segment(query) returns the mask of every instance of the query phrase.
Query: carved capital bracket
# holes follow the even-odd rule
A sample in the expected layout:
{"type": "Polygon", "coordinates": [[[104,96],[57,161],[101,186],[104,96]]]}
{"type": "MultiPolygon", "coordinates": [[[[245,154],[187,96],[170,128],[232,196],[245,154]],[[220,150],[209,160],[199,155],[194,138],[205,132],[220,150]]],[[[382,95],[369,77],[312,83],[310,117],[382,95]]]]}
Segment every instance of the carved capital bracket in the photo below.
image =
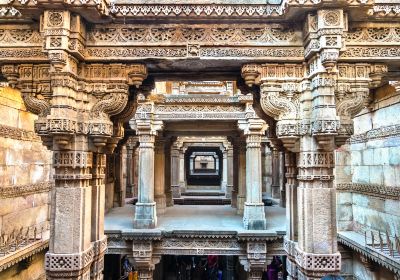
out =
{"type": "Polygon", "coordinates": [[[148,279],[149,280],[153,279],[153,273],[155,266],[160,260],[162,256],[156,256],[153,252],[153,242],[150,240],[139,240],[137,241],[133,241],[133,246],[132,250],[133,254],[133,262],[135,266],[139,272],[139,278],[144,280],[148,279]]]}

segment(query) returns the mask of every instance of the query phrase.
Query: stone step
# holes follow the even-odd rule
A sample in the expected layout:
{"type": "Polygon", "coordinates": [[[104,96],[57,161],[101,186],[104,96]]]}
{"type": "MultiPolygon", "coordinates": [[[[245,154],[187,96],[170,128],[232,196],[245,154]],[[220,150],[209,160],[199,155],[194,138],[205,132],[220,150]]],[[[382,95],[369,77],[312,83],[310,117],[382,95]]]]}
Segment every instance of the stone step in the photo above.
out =
{"type": "Polygon", "coordinates": [[[185,196],[225,196],[225,193],[220,191],[211,191],[213,190],[200,191],[188,190],[180,195],[185,196]]]}
{"type": "Polygon", "coordinates": [[[227,205],[231,204],[231,200],[227,198],[219,196],[183,196],[180,198],[174,198],[174,204],[179,205],[227,205]]]}

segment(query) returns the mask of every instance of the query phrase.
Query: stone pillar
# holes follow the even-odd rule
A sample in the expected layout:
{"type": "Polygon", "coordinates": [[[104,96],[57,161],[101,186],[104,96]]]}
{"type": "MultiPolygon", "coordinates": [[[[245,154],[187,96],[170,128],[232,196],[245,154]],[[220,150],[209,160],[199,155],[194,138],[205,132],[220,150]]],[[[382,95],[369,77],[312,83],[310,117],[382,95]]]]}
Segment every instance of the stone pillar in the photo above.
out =
{"type": "Polygon", "coordinates": [[[181,193],[185,193],[186,191],[187,185],[186,187],[186,182],[185,177],[186,179],[185,172],[186,169],[185,164],[185,153],[186,149],[185,148],[181,148],[179,151],[179,181],[180,191],[181,193]]]}
{"type": "MultiPolygon", "coordinates": [[[[264,208],[264,204],[262,201],[262,185],[261,162],[261,134],[248,134],[246,137],[246,200],[244,208],[244,213],[243,220],[245,229],[266,229],[266,222],[264,208]]],[[[254,123],[257,127],[259,123],[254,123]]],[[[253,126],[253,122],[249,124],[253,126]]]]}
{"type": "Polygon", "coordinates": [[[171,153],[171,140],[168,140],[165,145],[165,151],[164,149],[165,157],[165,184],[166,206],[170,207],[174,205],[173,198],[172,190],[171,186],[172,182],[171,173],[171,160],[172,162],[171,153]]]}
{"type": "Polygon", "coordinates": [[[138,171],[139,169],[138,180],[139,185],[138,188],[139,192],[135,210],[134,225],[135,228],[153,228],[157,225],[156,204],[154,200],[154,175],[155,153],[154,151],[155,135],[159,128],[153,128],[153,124],[148,122],[147,120],[137,120],[138,126],[137,132],[139,135],[139,164],[138,171]]]}
{"type": "Polygon", "coordinates": [[[126,164],[126,174],[127,178],[126,193],[126,197],[129,198],[133,197],[133,175],[134,169],[133,165],[134,159],[133,160],[134,154],[134,147],[131,145],[127,145],[126,164]]]}
{"type": "Polygon", "coordinates": [[[133,184],[134,182],[133,189],[133,197],[138,198],[138,187],[139,183],[138,183],[139,165],[139,150],[137,146],[134,152],[133,163],[134,168],[133,177],[133,184]]]}
{"type": "Polygon", "coordinates": [[[153,280],[153,273],[155,268],[155,264],[159,262],[160,258],[153,258],[153,251],[152,240],[148,241],[138,240],[140,241],[133,240],[133,262],[135,267],[138,271],[138,280],[153,280]]]}
{"type": "Polygon", "coordinates": [[[233,142],[233,169],[232,167],[233,175],[233,185],[231,201],[231,206],[234,208],[238,208],[238,203],[239,181],[239,171],[240,173],[239,166],[239,147],[237,139],[235,138],[233,142]]]}
{"type": "Polygon", "coordinates": [[[172,194],[173,198],[180,198],[181,196],[181,191],[179,183],[180,167],[179,150],[174,144],[171,149],[171,184],[172,194]]]}
{"type": "Polygon", "coordinates": [[[223,161],[222,172],[221,189],[222,192],[226,193],[227,189],[226,190],[227,186],[228,169],[227,164],[227,150],[225,149],[221,152],[223,152],[223,161]]]}
{"type": "Polygon", "coordinates": [[[287,204],[286,211],[286,226],[287,224],[286,237],[293,241],[297,241],[297,231],[298,227],[297,220],[298,219],[297,212],[297,188],[298,186],[297,181],[297,177],[296,154],[291,152],[286,152],[285,155],[286,175],[285,173],[286,181],[286,206],[287,204]]]}
{"type": "MultiPolygon", "coordinates": [[[[102,198],[102,188],[98,185],[94,186],[95,190],[92,191],[93,186],[91,170],[93,157],[92,153],[86,151],[87,141],[84,137],[76,137],[77,142],[73,151],[66,151],[55,149],[53,155],[53,164],[55,171],[55,188],[52,197],[51,230],[51,237],[49,245],[49,251],[46,255],[45,266],[47,273],[47,279],[62,279],[66,272],[71,279],[89,279],[91,270],[89,269],[93,260],[93,246],[92,242],[93,238],[97,241],[102,233],[101,228],[97,227],[97,234],[91,235],[92,225],[92,221],[95,225],[97,219],[101,219],[101,208],[105,206],[97,204],[102,198]],[[93,216],[91,215],[92,207],[92,197],[95,196],[95,204],[94,208],[101,206],[93,216]]],[[[96,267],[102,260],[98,260],[95,269],[93,266],[93,275],[97,275],[101,271],[101,267],[96,267]]]]}
{"type": "Polygon", "coordinates": [[[122,207],[125,205],[126,189],[126,149],[125,145],[124,145],[117,148],[117,152],[114,153],[115,167],[114,180],[114,207],[122,207]]]}
{"type": "Polygon", "coordinates": [[[237,213],[241,215],[244,213],[244,205],[246,198],[246,143],[243,141],[238,141],[238,185],[237,206],[237,213]]]}
{"type": "Polygon", "coordinates": [[[104,256],[107,246],[107,240],[104,231],[105,186],[104,178],[105,179],[106,158],[105,154],[97,153],[93,153],[92,182],[92,206],[91,217],[92,215],[91,224],[91,238],[93,246],[93,261],[91,267],[91,279],[102,280],[103,278],[104,256]]]}
{"type": "Polygon", "coordinates": [[[165,184],[165,139],[157,138],[155,145],[155,157],[154,178],[155,198],[157,213],[160,214],[165,214],[166,205],[165,184]]]}
{"type": "Polygon", "coordinates": [[[272,181],[270,193],[268,189],[268,195],[273,198],[273,194],[276,193],[280,191],[279,178],[279,171],[280,166],[279,155],[279,151],[277,147],[275,145],[272,149],[272,181]]]}
{"type": "Polygon", "coordinates": [[[227,183],[226,198],[232,198],[233,182],[233,150],[231,145],[230,145],[228,150],[227,151],[227,183]]]}
{"type": "Polygon", "coordinates": [[[285,194],[285,180],[286,182],[285,173],[285,153],[281,151],[280,153],[279,151],[279,191],[277,190],[279,192],[273,192],[273,198],[281,199],[280,200],[280,205],[281,207],[285,207],[286,203],[285,194]]]}

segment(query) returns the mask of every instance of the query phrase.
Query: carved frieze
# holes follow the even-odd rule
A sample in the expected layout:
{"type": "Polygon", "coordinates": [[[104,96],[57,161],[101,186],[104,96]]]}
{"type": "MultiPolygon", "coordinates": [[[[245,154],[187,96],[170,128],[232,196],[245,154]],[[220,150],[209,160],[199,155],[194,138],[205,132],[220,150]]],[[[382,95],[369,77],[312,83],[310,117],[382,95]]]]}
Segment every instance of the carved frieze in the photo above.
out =
{"type": "Polygon", "coordinates": [[[33,184],[21,185],[4,186],[0,188],[0,198],[9,198],[21,196],[25,196],[37,193],[49,192],[53,187],[54,189],[54,182],[46,181],[48,182],[42,182],[33,184]]]}
{"type": "Polygon", "coordinates": [[[347,192],[363,194],[365,195],[379,197],[386,199],[400,200],[400,188],[397,186],[389,186],[372,184],[354,183],[341,183],[336,185],[336,189],[340,192],[347,192]]]}
{"type": "Polygon", "coordinates": [[[0,124],[0,133],[1,137],[15,139],[15,140],[19,140],[35,142],[40,142],[40,138],[35,132],[22,129],[9,126],[0,124]]]}

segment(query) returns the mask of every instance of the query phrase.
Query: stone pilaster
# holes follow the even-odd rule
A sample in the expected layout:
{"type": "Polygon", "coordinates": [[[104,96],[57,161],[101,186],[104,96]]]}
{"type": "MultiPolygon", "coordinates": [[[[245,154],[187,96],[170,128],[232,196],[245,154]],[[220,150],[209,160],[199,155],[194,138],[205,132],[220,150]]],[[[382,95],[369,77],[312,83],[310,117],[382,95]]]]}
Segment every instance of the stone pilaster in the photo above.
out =
{"type": "Polygon", "coordinates": [[[233,184],[233,160],[234,162],[233,155],[233,150],[231,145],[230,145],[228,150],[227,151],[227,183],[226,198],[232,198],[233,184]]]}
{"type": "Polygon", "coordinates": [[[92,221],[91,238],[93,245],[93,261],[91,267],[91,279],[102,280],[103,276],[102,272],[104,267],[104,256],[107,246],[107,240],[104,231],[104,215],[105,193],[105,181],[106,155],[99,153],[93,153],[92,174],[92,221]]]}
{"type": "Polygon", "coordinates": [[[164,153],[165,153],[165,185],[166,205],[168,207],[170,207],[174,205],[173,198],[173,194],[171,186],[172,182],[172,176],[171,163],[172,159],[171,154],[171,139],[166,142],[164,153]]]}
{"type": "Polygon", "coordinates": [[[247,280],[261,280],[262,278],[263,272],[266,267],[267,263],[267,243],[260,241],[247,241],[246,248],[246,253],[247,253],[245,257],[241,257],[240,262],[244,267],[244,270],[247,271],[247,280]]]}
{"type": "Polygon", "coordinates": [[[153,280],[153,273],[155,268],[155,264],[159,262],[159,258],[153,256],[153,248],[152,241],[148,240],[144,241],[142,240],[134,241],[133,242],[133,260],[134,266],[138,271],[138,280],[153,280]]]}
{"type": "Polygon", "coordinates": [[[127,144],[126,149],[127,147],[126,172],[127,180],[126,193],[127,197],[135,197],[135,179],[136,165],[135,156],[137,144],[137,137],[130,137],[127,144]]]}
{"type": "Polygon", "coordinates": [[[244,205],[246,198],[246,145],[245,141],[242,140],[237,142],[238,146],[238,184],[237,205],[237,213],[240,215],[244,213],[244,205]]]}
{"type": "Polygon", "coordinates": [[[274,197],[274,193],[275,195],[278,191],[279,193],[279,178],[280,180],[279,173],[279,166],[280,168],[279,161],[279,151],[277,147],[275,145],[272,149],[272,181],[270,193],[269,191],[268,194],[270,197],[274,197]]]}
{"type": "Polygon", "coordinates": [[[175,144],[174,144],[171,149],[171,184],[172,196],[175,198],[180,198],[181,196],[181,190],[179,184],[180,165],[179,152],[179,148],[177,148],[175,144]]]}
{"type": "Polygon", "coordinates": [[[226,148],[222,151],[223,153],[223,159],[222,174],[221,187],[221,191],[226,193],[227,189],[227,179],[228,175],[227,158],[227,150],[226,148]]]}
{"type": "Polygon", "coordinates": [[[282,151],[280,151],[279,154],[279,190],[275,193],[273,193],[273,197],[275,198],[279,198],[280,200],[280,205],[281,207],[285,207],[286,205],[286,200],[285,198],[286,194],[285,181],[286,183],[285,168],[285,153],[282,151]]]}
{"type": "Polygon", "coordinates": [[[262,201],[262,173],[261,166],[262,168],[261,159],[261,139],[267,127],[266,123],[262,120],[257,118],[247,119],[246,123],[239,124],[239,126],[244,132],[246,139],[246,201],[244,207],[244,213],[243,217],[244,227],[247,229],[266,229],[266,222],[264,208],[264,204],[262,201]]]}
{"type": "Polygon", "coordinates": [[[157,213],[160,214],[165,213],[166,207],[165,183],[165,139],[157,138],[155,145],[155,157],[154,178],[155,198],[157,213]]]}
{"type": "Polygon", "coordinates": [[[134,227],[137,228],[154,228],[157,222],[156,209],[156,204],[154,200],[154,151],[155,136],[150,129],[144,132],[139,131],[139,144],[138,151],[139,149],[138,184],[138,201],[135,208],[134,227]]]}
{"type": "Polygon", "coordinates": [[[186,168],[185,163],[185,154],[186,148],[182,147],[179,151],[179,180],[180,192],[182,193],[186,192],[187,187],[185,178],[186,178],[185,172],[186,168]]]}
{"type": "Polygon", "coordinates": [[[86,279],[90,278],[90,266],[92,263],[94,255],[92,241],[91,237],[92,223],[90,214],[92,209],[92,187],[91,182],[92,176],[90,169],[92,166],[93,154],[81,150],[87,148],[87,141],[80,136],[80,141],[75,142],[76,148],[72,151],[55,150],[53,154],[53,164],[55,171],[54,177],[55,181],[55,188],[52,197],[54,207],[51,216],[51,238],[49,246],[49,251],[46,255],[45,267],[47,272],[47,279],[58,279],[66,276],[72,279],[86,279]]]}

